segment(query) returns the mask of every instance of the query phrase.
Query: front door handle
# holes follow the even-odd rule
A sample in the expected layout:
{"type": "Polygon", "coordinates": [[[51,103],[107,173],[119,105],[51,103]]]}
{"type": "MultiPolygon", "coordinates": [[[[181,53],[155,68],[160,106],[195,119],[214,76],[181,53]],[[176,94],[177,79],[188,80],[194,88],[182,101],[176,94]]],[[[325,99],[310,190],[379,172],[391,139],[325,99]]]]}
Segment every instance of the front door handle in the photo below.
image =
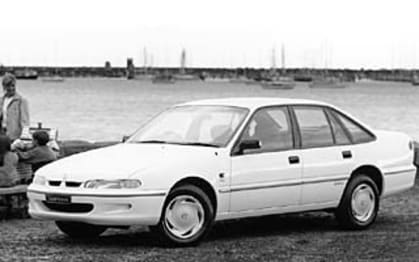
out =
{"type": "Polygon", "coordinates": [[[342,151],[342,156],[345,160],[346,159],[352,158],[352,154],[351,151],[347,150],[348,151],[342,151]]]}
{"type": "Polygon", "coordinates": [[[297,156],[289,156],[289,163],[292,164],[298,164],[300,161],[299,157],[297,156]]]}

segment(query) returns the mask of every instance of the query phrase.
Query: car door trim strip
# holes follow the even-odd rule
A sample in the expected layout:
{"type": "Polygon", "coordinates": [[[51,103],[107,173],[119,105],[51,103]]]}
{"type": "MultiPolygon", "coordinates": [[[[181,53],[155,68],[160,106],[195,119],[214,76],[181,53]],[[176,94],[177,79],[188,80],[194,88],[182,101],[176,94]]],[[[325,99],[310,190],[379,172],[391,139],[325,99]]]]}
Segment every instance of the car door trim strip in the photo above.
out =
{"type": "Polygon", "coordinates": [[[229,189],[223,188],[225,189],[219,189],[219,193],[223,193],[236,192],[242,191],[255,190],[273,188],[283,187],[296,186],[311,184],[323,183],[332,182],[345,181],[349,179],[349,177],[347,176],[340,176],[342,177],[326,178],[316,179],[312,179],[304,181],[296,182],[284,182],[266,185],[248,186],[249,185],[243,186],[237,186],[229,189]]]}
{"type": "Polygon", "coordinates": [[[413,172],[415,171],[416,173],[416,168],[409,168],[411,169],[406,169],[394,171],[386,172],[385,171],[384,175],[397,175],[402,173],[413,172]]]}

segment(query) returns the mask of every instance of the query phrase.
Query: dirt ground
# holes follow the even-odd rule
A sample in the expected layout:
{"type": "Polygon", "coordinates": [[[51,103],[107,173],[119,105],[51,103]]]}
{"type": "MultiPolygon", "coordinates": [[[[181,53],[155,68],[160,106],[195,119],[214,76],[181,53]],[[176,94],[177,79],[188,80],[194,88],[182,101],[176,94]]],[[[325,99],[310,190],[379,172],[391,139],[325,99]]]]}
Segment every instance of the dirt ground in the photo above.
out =
{"type": "Polygon", "coordinates": [[[68,238],[58,231],[53,222],[29,219],[21,220],[9,220],[0,222],[0,261],[300,261],[419,261],[419,183],[416,179],[416,186],[408,192],[382,200],[379,215],[375,224],[366,231],[345,231],[340,229],[331,214],[323,213],[309,213],[297,215],[284,215],[225,222],[216,225],[207,239],[197,247],[183,248],[164,248],[159,246],[157,241],[144,228],[136,227],[125,230],[110,229],[98,239],[87,241],[78,241],[68,238]]]}

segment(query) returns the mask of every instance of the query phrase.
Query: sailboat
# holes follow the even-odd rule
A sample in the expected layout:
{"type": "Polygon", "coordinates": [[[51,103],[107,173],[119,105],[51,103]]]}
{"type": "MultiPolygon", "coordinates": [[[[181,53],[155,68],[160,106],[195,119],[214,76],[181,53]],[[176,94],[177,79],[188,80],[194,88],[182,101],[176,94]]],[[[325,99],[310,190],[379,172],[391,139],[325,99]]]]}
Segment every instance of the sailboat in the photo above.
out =
{"type": "Polygon", "coordinates": [[[310,88],[345,88],[347,87],[347,83],[343,81],[339,78],[331,76],[325,76],[317,78],[316,78],[312,80],[312,81],[309,85],[310,88]]]}
{"type": "Polygon", "coordinates": [[[139,71],[138,73],[136,69],[135,71],[134,78],[136,80],[152,80],[154,76],[153,75],[149,73],[149,69],[152,68],[153,62],[153,56],[148,54],[146,47],[144,47],[143,50],[143,68],[139,69],[139,71]]]}
{"type": "Polygon", "coordinates": [[[175,74],[174,77],[174,79],[182,81],[186,81],[197,80],[199,79],[199,77],[192,74],[190,74],[186,73],[186,52],[185,48],[183,48],[181,54],[181,58],[179,74],[175,74]]]}
{"type": "MultiPolygon", "coordinates": [[[[52,75],[48,74],[48,76],[42,77],[41,81],[42,80],[44,82],[63,82],[64,80],[64,79],[60,74],[58,69],[57,66],[55,66],[52,71],[52,75]]],[[[52,56],[53,54],[52,60],[53,58],[53,63],[56,64],[58,49],[57,43],[54,43],[53,53],[52,56]]]]}
{"type": "Polygon", "coordinates": [[[417,86],[419,85],[419,76],[415,71],[412,76],[411,81],[412,85],[417,86]]]}
{"type": "Polygon", "coordinates": [[[64,80],[64,78],[58,73],[58,69],[56,68],[55,67],[53,75],[47,76],[48,77],[43,77],[42,80],[44,82],[63,82],[64,80]]]}
{"type": "Polygon", "coordinates": [[[290,77],[289,78],[286,74],[285,63],[285,50],[284,45],[282,45],[281,52],[281,58],[282,66],[281,73],[278,77],[277,75],[276,62],[276,53],[275,48],[273,48],[272,53],[272,58],[271,77],[267,80],[262,81],[261,84],[264,89],[293,89],[296,85],[295,81],[290,77]]]}
{"type": "Polygon", "coordinates": [[[175,82],[175,80],[172,74],[168,73],[170,72],[168,71],[167,70],[162,73],[158,74],[153,77],[152,82],[154,84],[174,84],[175,82]]]}
{"type": "Polygon", "coordinates": [[[47,82],[63,82],[64,80],[64,78],[58,75],[53,75],[55,76],[47,77],[43,78],[42,81],[47,82]]]}
{"type": "Polygon", "coordinates": [[[37,71],[32,69],[24,68],[25,69],[15,70],[14,73],[17,79],[32,80],[36,80],[38,77],[38,73],[37,71]]]}
{"type": "Polygon", "coordinates": [[[344,81],[343,80],[342,78],[329,75],[328,73],[327,66],[327,59],[325,59],[325,69],[323,74],[322,75],[318,77],[314,77],[310,83],[309,82],[309,87],[312,88],[346,88],[348,85],[348,83],[344,81]]]}
{"type": "Polygon", "coordinates": [[[250,78],[249,80],[245,75],[239,75],[237,68],[235,73],[233,77],[231,78],[229,78],[228,82],[236,84],[250,84],[251,82],[250,78]]]}

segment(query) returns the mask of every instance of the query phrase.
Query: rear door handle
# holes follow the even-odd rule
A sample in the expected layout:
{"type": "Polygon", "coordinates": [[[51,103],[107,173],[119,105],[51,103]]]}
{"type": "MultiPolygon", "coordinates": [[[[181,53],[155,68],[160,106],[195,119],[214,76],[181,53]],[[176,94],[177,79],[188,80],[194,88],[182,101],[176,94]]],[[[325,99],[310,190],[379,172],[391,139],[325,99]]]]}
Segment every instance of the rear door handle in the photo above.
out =
{"type": "Polygon", "coordinates": [[[300,160],[298,156],[289,156],[289,164],[297,164],[301,161],[300,160]]]}
{"type": "Polygon", "coordinates": [[[342,157],[345,159],[352,158],[352,154],[351,151],[347,150],[349,151],[342,151],[342,157]]]}

